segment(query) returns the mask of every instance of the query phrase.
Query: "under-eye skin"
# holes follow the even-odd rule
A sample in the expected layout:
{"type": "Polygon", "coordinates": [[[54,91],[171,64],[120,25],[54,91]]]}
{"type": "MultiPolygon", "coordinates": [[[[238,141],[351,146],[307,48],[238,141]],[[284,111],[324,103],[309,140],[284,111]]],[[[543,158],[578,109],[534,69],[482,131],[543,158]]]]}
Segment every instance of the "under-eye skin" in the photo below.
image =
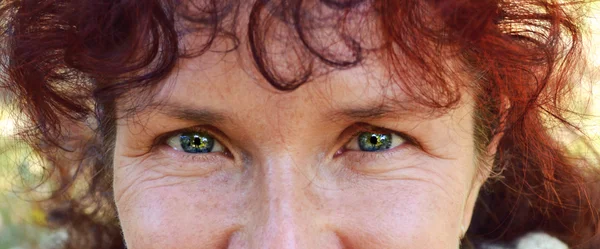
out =
{"type": "Polygon", "coordinates": [[[349,128],[347,133],[348,135],[343,137],[349,138],[343,147],[336,152],[334,157],[343,160],[344,165],[339,172],[343,175],[345,172],[352,176],[361,175],[376,175],[385,174],[396,169],[401,166],[411,164],[420,155],[421,147],[418,141],[411,136],[384,128],[375,127],[368,125],[359,124],[349,128]],[[387,160],[394,160],[393,164],[387,160]]]}

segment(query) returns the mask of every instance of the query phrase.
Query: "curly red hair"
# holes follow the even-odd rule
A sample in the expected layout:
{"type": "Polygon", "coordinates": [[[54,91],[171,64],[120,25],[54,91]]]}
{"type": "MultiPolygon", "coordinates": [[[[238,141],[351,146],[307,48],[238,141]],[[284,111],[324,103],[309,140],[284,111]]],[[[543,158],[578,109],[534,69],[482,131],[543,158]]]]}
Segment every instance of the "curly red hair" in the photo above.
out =
{"type": "Polygon", "coordinates": [[[570,129],[577,129],[564,118],[569,111],[563,107],[573,86],[572,80],[581,52],[581,33],[579,22],[571,11],[584,2],[551,0],[293,0],[225,1],[135,0],[2,0],[0,4],[0,31],[2,62],[2,86],[16,94],[14,100],[31,122],[29,128],[21,137],[48,158],[59,185],[51,199],[49,220],[68,229],[70,236],[65,248],[124,248],[112,200],[110,168],[115,119],[114,102],[125,97],[147,100],[181,58],[200,56],[219,39],[232,42],[227,52],[236,50],[243,40],[248,42],[256,67],[266,81],[281,91],[291,91],[321,74],[358,66],[368,54],[382,55],[393,75],[403,82],[402,89],[419,104],[441,110],[453,108],[460,98],[459,84],[450,82],[452,71],[440,57],[449,55],[459,59],[478,80],[475,85],[464,82],[477,89],[478,143],[484,149],[495,135],[504,133],[498,145],[493,168],[500,176],[489,181],[480,194],[471,226],[464,241],[464,246],[493,241],[510,241],[531,231],[543,230],[578,248],[598,248],[600,243],[592,241],[599,228],[597,180],[600,174],[591,162],[569,156],[564,145],[551,136],[547,123],[549,118],[570,129]],[[296,66],[283,68],[273,63],[270,32],[276,24],[287,35],[294,60],[286,63],[296,66]],[[85,192],[74,195],[66,194],[73,181],[81,177],[88,177],[89,183],[85,192]],[[181,39],[189,34],[203,34],[203,46],[190,48],[181,39]],[[249,18],[247,32],[241,40],[237,31],[240,18],[249,18]],[[333,31],[325,40],[317,33],[315,26],[333,31]],[[370,36],[364,36],[356,26],[373,27],[370,36]],[[64,160],[64,154],[78,154],[79,160],[64,160]],[[242,16],[245,4],[249,4],[249,16],[242,16]],[[329,10],[324,12],[310,11],[315,8],[329,10]]]}

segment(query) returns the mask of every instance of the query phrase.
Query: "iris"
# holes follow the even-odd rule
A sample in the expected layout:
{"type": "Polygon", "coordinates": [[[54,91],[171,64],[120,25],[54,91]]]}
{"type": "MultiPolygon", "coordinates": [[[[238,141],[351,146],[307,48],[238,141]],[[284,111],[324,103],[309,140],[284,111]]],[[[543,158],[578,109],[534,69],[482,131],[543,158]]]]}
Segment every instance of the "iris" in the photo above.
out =
{"type": "Polygon", "coordinates": [[[364,132],[358,135],[358,143],[359,147],[362,151],[366,151],[371,152],[390,149],[392,146],[392,134],[385,134],[366,132],[364,132]]]}
{"type": "Polygon", "coordinates": [[[194,133],[182,133],[179,137],[180,142],[182,150],[188,153],[207,153],[212,152],[215,144],[215,139],[208,134],[204,133],[192,132],[194,133]]]}

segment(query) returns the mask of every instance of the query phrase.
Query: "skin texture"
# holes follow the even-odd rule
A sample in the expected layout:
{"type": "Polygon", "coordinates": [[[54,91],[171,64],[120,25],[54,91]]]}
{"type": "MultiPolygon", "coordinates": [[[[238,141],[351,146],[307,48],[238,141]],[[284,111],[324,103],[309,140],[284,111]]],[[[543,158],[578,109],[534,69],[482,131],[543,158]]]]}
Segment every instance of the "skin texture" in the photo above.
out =
{"type": "Polygon", "coordinates": [[[156,105],[118,121],[114,160],[114,186],[115,200],[128,249],[245,248],[458,248],[460,236],[468,226],[477,194],[482,183],[474,142],[473,101],[467,93],[457,108],[440,115],[434,115],[417,108],[402,110],[399,106],[410,106],[411,102],[396,85],[381,82],[386,77],[382,66],[375,62],[322,76],[294,91],[282,93],[274,90],[254,71],[248,52],[228,53],[209,52],[198,58],[181,60],[176,71],[165,82],[155,100],[156,105]],[[227,149],[227,153],[190,154],[173,149],[163,140],[189,128],[203,130],[212,134],[227,149]],[[369,131],[372,126],[412,136],[418,143],[408,142],[385,151],[367,152],[345,149],[349,143],[356,143],[356,132],[369,131]]]}

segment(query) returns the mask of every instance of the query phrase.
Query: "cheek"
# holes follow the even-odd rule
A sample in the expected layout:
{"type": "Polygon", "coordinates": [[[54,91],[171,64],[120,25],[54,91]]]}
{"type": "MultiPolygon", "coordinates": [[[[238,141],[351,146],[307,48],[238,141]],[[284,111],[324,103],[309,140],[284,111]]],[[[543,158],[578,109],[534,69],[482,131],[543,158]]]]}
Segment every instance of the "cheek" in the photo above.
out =
{"type": "Polygon", "coordinates": [[[448,196],[446,191],[441,190],[429,182],[404,180],[393,183],[385,184],[370,188],[368,192],[358,191],[342,195],[335,223],[340,227],[340,231],[344,231],[346,242],[356,248],[458,248],[458,240],[453,231],[457,231],[459,226],[458,222],[462,212],[463,200],[460,195],[448,196]]]}
{"type": "Polygon", "coordinates": [[[225,248],[231,235],[235,231],[236,223],[239,219],[237,209],[242,205],[232,189],[228,187],[229,181],[225,176],[221,177],[217,176],[209,179],[187,179],[166,176],[158,178],[151,177],[148,172],[137,174],[137,179],[119,177],[115,174],[114,188],[119,217],[128,248],[133,249],[155,249],[218,248],[225,248]]]}
{"type": "MultiPolygon", "coordinates": [[[[283,235],[276,233],[279,228],[269,229],[259,229],[266,226],[260,215],[273,219],[284,218],[273,214],[284,214],[304,219],[292,219],[297,227],[303,227],[309,223],[314,225],[317,220],[323,227],[307,229],[302,240],[309,240],[324,233],[335,234],[344,248],[424,248],[439,249],[458,248],[458,231],[467,192],[465,186],[471,175],[464,164],[424,163],[420,167],[406,168],[388,173],[386,177],[348,176],[325,177],[293,187],[282,183],[269,182],[295,193],[294,198],[280,200],[282,205],[273,206],[263,202],[266,182],[259,184],[260,174],[239,175],[224,171],[202,178],[196,177],[169,176],[163,172],[148,170],[147,162],[128,162],[115,158],[114,186],[115,198],[126,242],[129,249],[159,249],[226,248],[233,245],[237,248],[249,248],[247,244],[257,244],[257,238],[271,238],[283,235]],[[315,197],[310,201],[306,201],[307,196],[315,197]]],[[[282,198],[288,197],[289,192],[271,192],[282,198]]],[[[264,248],[259,245],[251,248],[264,248]]],[[[322,246],[305,248],[323,248],[322,246]]],[[[342,248],[333,246],[324,248],[342,248]]]]}

